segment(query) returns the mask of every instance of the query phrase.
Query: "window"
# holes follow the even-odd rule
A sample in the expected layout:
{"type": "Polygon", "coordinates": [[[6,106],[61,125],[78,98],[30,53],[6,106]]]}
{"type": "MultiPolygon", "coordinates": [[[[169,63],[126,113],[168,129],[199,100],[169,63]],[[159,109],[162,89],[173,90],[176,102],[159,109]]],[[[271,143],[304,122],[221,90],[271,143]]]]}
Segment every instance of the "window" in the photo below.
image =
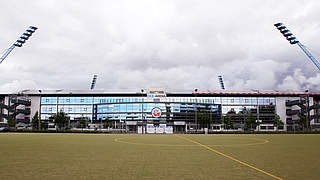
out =
{"type": "Polygon", "coordinates": [[[270,104],[270,100],[271,99],[267,98],[265,100],[264,98],[264,102],[266,105],[270,104]]]}
{"type": "Polygon", "coordinates": [[[66,102],[70,102],[70,98],[68,98],[67,97],[66,102]]]}
{"type": "Polygon", "coordinates": [[[274,128],[274,126],[268,126],[269,131],[270,130],[273,130],[274,128]]]}
{"type": "Polygon", "coordinates": [[[80,99],[80,102],[84,102],[84,99],[80,99]]]}

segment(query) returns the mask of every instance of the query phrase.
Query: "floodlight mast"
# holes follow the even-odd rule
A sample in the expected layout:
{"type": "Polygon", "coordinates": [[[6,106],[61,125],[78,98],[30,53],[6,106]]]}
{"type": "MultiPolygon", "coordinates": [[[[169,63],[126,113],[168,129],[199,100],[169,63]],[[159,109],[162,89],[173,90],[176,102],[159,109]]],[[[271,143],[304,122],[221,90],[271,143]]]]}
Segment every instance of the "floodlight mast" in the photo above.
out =
{"type": "Polygon", "coordinates": [[[310,52],[302,43],[298,41],[294,35],[282,24],[284,23],[277,23],[273,25],[283,34],[283,35],[292,45],[297,44],[302,50],[306,55],[314,64],[318,69],[319,71],[320,69],[320,65],[319,61],[315,58],[313,56],[310,52]]]}
{"type": "Polygon", "coordinates": [[[225,88],[223,80],[221,75],[219,75],[218,78],[220,85],[222,90],[225,90],[225,88]]]}
{"type": "Polygon", "coordinates": [[[93,90],[95,86],[97,78],[97,75],[94,75],[92,81],[90,89],[93,90]]]}
{"type": "Polygon", "coordinates": [[[29,38],[38,28],[34,26],[29,26],[27,30],[21,35],[19,39],[15,41],[15,43],[8,48],[5,53],[1,56],[0,60],[0,64],[4,61],[6,57],[10,54],[15,47],[22,47],[22,46],[29,38]]]}

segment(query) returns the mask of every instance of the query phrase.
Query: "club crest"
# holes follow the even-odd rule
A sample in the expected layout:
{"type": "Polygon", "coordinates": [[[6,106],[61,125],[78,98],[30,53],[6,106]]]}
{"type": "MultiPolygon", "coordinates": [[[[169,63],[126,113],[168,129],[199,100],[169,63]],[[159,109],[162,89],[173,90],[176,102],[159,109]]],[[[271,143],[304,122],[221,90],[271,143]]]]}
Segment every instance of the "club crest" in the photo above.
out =
{"type": "Polygon", "coordinates": [[[161,109],[158,107],[156,107],[152,109],[151,113],[154,118],[160,117],[161,115],[161,109]]]}

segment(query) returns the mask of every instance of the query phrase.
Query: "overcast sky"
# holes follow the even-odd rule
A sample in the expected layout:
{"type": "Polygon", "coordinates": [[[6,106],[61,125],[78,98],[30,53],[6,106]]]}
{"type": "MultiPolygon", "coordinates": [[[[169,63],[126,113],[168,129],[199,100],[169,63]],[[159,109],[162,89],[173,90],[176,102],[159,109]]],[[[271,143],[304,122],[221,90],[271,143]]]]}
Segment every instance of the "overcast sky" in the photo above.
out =
{"type": "Polygon", "coordinates": [[[227,90],[305,90],[320,91],[320,72],[305,55],[297,45],[290,45],[272,24],[282,22],[295,34],[298,39],[310,49],[315,57],[320,59],[320,0],[314,0],[302,1],[298,0],[244,0],[240,1],[234,0],[127,0],[85,0],[34,0],[30,1],[16,0],[0,1],[0,49],[2,53],[22,34],[30,24],[39,28],[22,48],[16,48],[0,65],[0,92],[13,92],[28,89],[70,89],[89,90],[91,81],[94,74],[98,74],[96,89],[131,91],[137,91],[141,88],[156,87],[162,87],[172,91],[191,91],[195,88],[205,91],[221,90],[217,76],[222,75],[227,90]]]}

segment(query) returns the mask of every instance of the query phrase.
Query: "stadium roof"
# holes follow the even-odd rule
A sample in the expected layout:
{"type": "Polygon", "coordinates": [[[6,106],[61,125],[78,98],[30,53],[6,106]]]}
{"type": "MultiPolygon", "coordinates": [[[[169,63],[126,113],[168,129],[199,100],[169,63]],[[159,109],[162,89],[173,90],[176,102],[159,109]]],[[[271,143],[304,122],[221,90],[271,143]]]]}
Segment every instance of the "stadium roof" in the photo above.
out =
{"type": "MultiPolygon", "coordinates": [[[[185,96],[183,95],[190,96],[210,96],[214,95],[221,96],[296,96],[303,95],[320,96],[320,92],[295,91],[287,91],[265,90],[261,90],[239,91],[230,91],[220,90],[218,91],[200,91],[194,92],[196,91],[184,92],[166,92],[167,96],[185,96]]],[[[131,91],[132,92],[118,91],[96,90],[68,90],[59,89],[55,90],[24,90],[17,93],[2,93],[2,95],[15,94],[24,94],[33,96],[42,95],[56,95],[60,96],[67,95],[75,96],[86,95],[95,95],[93,96],[102,95],[108,95],[117,96],[125,95],[132,96],[136,95],[137,96],[146,95],[147,93],[146,91],[142,92],[136,91],[137,92],[131,91]]]]}

